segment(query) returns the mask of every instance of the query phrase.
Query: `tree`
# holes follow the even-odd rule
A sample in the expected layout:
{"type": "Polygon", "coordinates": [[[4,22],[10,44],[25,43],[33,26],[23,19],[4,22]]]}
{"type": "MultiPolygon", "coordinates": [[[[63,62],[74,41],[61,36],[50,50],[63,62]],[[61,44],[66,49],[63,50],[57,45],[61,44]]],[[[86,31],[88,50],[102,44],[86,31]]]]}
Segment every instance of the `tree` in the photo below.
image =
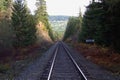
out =
{"type": "Polygon", "coordinates": [[[118,0],[100,0],[97,2],[96,2],[93,0],[93,2],[89,4],[85,13],[83,19],[82,29],[79,36],[80,37],[80,41],[85,41],[85,39],[89,39],[90,38],[95,39],[95,41],[96,43],[101,45],[104,46],[110,46],[115,49],[115,50],[120,51],[120,46],[119,48],[120,42],[118,41],[120,41],[119,37],[120,37],[119,31],[120,33],[120,26],[119,28],[120,22],[120,13],[119,9],[120,11],[120,5],[119,7],[120,1],[118,0]]]}
{"type": "Polygon", "coordinates": [[[74,37],[76,34],[77,36],[80,28],[80,20],[82,20],[78,17],[70,17],[68,22],[67,25],[66,29],[63,39],[64,40],[68,39],[66,38],[74,37]]]}
{"type": "Polygon", "coordinates": [[[14,47],[23,47],[33,44],[35,41],[35,37],[36,39],[35,34],[36,32],[34,18],[30,14],[27,7],[25,3],[25,1],[21,0],[16,0],[13,5],[12,21],[13,28],[15,36],[14,42],[13,43],[14,47]]]}
{"type": "Polygon", "coordinates": [[[115,49],[118,51],[120,51],[120,46],[119,48],[120,43],[119,40],[120,42],[119,36],[120,38],[120,33],[119,35],[120,31],[120,26],[119,28],[120,22],[120,14],[119,16],[120,12],[119,9],[120,11],[120,4],[119,6],[120,2],[119,0],[113,0],[115,1],[110,0],[106,0],[104,1],[103,1],[105,5],[104,8],[106,12],[105,17],[105,27],[106,27],[108,31],[107,32],[109,33],[105,34],[109,37],[109,45],[110,45],[115,49]]]}
{"type": "Polygon", "coordinates": [[[37,21],[35,22],[39,23],[41,20],[42,24],[43,22],[46,27],[48,31],[49,35],[54,42],[53,32],[48,21],[48,14],[46,10],[46,1],[44,0],[37,0],[36,7],[37,5],[37,10],[35,12],[35,16],[37,21]]]}
{"type": "Polygon", "coordinates": [[[99,43],[103,42],[104,39],[103,39],[102,35],[103,31],[102,33],[103,29],[103,24],[102,26],[103,22],[103,16],[104,12],[102,8],[103,7],[101,3],[102,2],[95,2],[93,1],[88,7],[87,5],[87,9],[84,15],[83,20],[82,27],[79,37],[79,41],[82,41],[83,42],[87,39],[95,39],[96,43],[97,43],[101,44],[99,43]]]}
{"type": "Polygon", "coordinates": [[[6,10],[7,8],[7,1],[4,0],[0,0],[0,12],[6,10]]]}
{"type": "Polygon", "coordinates": [[[11,12],[12,4],[12,0],[0,0],[0,47],[4,48],[2,47],[7,48],[11,48],[12,46],[11,42],[12,44],[12,38],[13,32],[11,26],[11,16],[12,10],[11,12]]]}
{"type": "Polygon", "coordinates": [[[12,4],[12,0],[0,0],[0,19],[3,18],[10,18],[11,16],[11,10],[12,4]]]}

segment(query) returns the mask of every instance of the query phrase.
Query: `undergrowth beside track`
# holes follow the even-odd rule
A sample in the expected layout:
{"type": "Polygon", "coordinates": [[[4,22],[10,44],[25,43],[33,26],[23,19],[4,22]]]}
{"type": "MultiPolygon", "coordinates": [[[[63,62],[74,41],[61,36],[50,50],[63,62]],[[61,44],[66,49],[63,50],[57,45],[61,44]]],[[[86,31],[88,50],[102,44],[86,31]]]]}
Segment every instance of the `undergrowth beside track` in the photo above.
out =
{"type": "Polygon", "coordinates": [[[120,54],[115,52],[114,50],[108,47],[105,47],[99,46],[95,44],[87,44],[83,43],[73,42],[69,41],[71,42],[67,42],[67,43],[77,50],[79,52],[87,59],[91,61],[96,64],[97,64],[105,69],[106,69],[111,72],[112,72],[113,75],[117,75],[120,76],[120,54]]]}

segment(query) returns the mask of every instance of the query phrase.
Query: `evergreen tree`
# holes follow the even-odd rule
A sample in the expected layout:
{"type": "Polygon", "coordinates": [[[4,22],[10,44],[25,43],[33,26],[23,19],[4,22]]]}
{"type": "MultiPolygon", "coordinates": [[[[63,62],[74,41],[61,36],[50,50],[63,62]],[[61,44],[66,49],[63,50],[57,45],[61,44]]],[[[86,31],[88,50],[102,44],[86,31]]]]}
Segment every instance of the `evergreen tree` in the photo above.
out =
{"type": "Polygon", "coordinates": [[[38,24],[40,21],[43,22],[47,29],[50,37],[51,37],[52,41],[53,39],[54,41],[53,32],[48,21],[48,14],[46,10],[46,1],[44,0],[37,0],[36,7],[37,5],[37,11],[36,9],[35,16],[38,24]]]}
{"type": "Polygon", "coordinates": [[[11,16],[12,10],[11,12],[12,6],[12,0],[0,0],[0,47],[8,48],[12,47],[12,38],[13,32],[11,26],[11,16]],[[9,38],[9,42],[8,40],[9,38]]]}
{"type": "Polygon", "coordinates": [[[105,26],[107,29],[107,31],[106,35],[107,35],[109,40],[107,41],[109,41],[109,45],[110,45],[118,51],[120,51],[120,46],[119,48],[120,42],[120,37],[119,39],[120,35],[119,32],[120,34],[120,25],[119,27],[120,23],[120,10],[119,12],[120,8],[120,0],[113,0],[115,1],[111,0],[106,0],[101,2],[105,3],[104,4],[104,10],[106,11],[105,18],[105,26]]]}
{"type": "Polygon", "coordinates": [[[0,0],[0,19],[2,18],[6,18],[4,17],[9,18],[11,17],[11,12],[12,4],[12,0],[0,0]]]}
{"type": "Polygon", "coordinates": [[[7,1],[4,0],[0,0],[0,12],[6,10],[7,8],[7,1]]]}
{"type": "Polygon", "coordinates": [[[104,30],[101,30],[102,25],[103,23],[102,22],[103,18],[103,14],[104,12],[102,8],[102,4],[99,2],[95,2],[93,1],[87,8],[87,10],[84,15],[83,20],[82,27],[79,37],[79,41],[83,41],[83,42],[87,39],[96,39],[94,40],[98,43],[103,42],[102,40],[104,39],[100,36],[102,36],[102,31],[104,30]]]}
{"type": "Polygon", "coordinates": [[[70,17],[68,22],[67,25],[66,30],[64,35],[63,40],[67,40],[66,39],[76,35],[78,35],[78,33],[80,29],[80,20],[82,20],[78,17],[70,17]]]}
{"type": "Polygon", "coordinates": [[[47,23],[46,23],[48,20],[48,15],[46,11],[46,4],[45,0],[36,0],[39,2],[36,3],[37,9],[35,13],[35,16],[37,20],[37,22],[41,21],[45,24],[47,25],[47,23]]]}
{"type": "Polygon", "coordinates": [[[120,22],[120,13],[119,9],[120,11],[120,5],[119,7],[120,1],[118,0],[100,0],[97,2],[96,2],[93,0],[93,2],[89,4],[89,7],[88,5],[87,10],[84,15],[83,20],[82,29],[79,36],[81,38],[78,40],[83,41],[85,41],[85,39],[89,39],[90,38],[95,39],[95,42],[98,44],[105,46],[110,46],[117,50],[118,51],[120,51],[120,46],[119,48],[120,42],[119,43],[120,39],[120,33],[119,35],[120,30],[120,26],[119,28],[120,22]]]}
{"type": "Polygon", "coordinates": [[[16,0],[14,4],[13,5],[12,21],[13,28],[15,36],[15,38],[13,43],[14,47],[23,47],[33,44],[35,41],[35,34],[36,32],[34,19],[30,14],[25,3],[25,1],[21,0],[16,0]]]}

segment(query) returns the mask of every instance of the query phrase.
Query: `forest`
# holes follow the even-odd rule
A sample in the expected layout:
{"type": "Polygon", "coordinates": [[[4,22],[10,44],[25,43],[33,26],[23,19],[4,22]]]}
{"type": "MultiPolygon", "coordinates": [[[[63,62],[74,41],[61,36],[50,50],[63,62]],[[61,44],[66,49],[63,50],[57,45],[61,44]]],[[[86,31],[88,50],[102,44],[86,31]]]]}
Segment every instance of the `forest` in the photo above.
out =
{"type": "Polygon", "coordinates": [[[31,14],[31,12],[26,1],[27,0],[0,0],[0,80],[2,76],[2,80],[3,79],[7,77],[11,78],[15,76],[26,66],[32,61],[40,56],[55,42],[62,39],[64,41],[73,46],[76,50],[80,51],[83,56],[97,64],[98,64],[108,69],[112,72],[118,75],[120,75],[120,40],[120,8],[120,0],[93,0],[86,6],[86,10],[84,14],[83,15],[80,9],[79,16],[76,17],[72,16],[49,16],[47,12],[46,1],[44,0],[36,0],[36,4],[37,9],[35,10],[35,14],[31,14]],[[87,40],[94,40],[90,44],[85,41],[87,40]]]}
{"type": "Polygon", "coordinates": [[[118,0],[113,0],[115,1],[109,0],[102,0],[96,1],[94,0],[86,7],[87,9],[84,15],[82,16],[81,12],[79,12],[79,17],[70,18],[68,24],[65,35],[64,36],[63,40],[64,40],[70,37],[70,36],[72,37],[73,35],[77,35],[78,41],[81,42],[85,42],[85,40],[90,39],[94,39],[96,44],[104,46],[110,46],[115,49],[115,50],[119,52],[120,50],[120,46],[119,48],[120,43],[119,41],[120,37],[119,39],[120,35],[119,33],[120,31],[120,26],[119,28],[120,22],[120,13],[119,9],[120,11],[120,5],[119,7],[120,1],[118,0]],[[72,26],[75,25],[74,27],[72,26]]]}
{"type": "Polygon", "coordinates": [[[90,60],[95,63],[118,75],[120,74],[120,37],[120,0],[92,0],[86,8],[84,15],[83,15],[80,10],[79,15],[78,17],[73,17],[69,18],[69,21],[68,21],[66,30],[64,35],[63,40],[69,43],[72,43],[69,45],[72,45],[78,51],[83,54],[86,59],[90,60]],[[90,42],[87,42],[88,41],[90,42]]]}
{"type": "Polygon", "coordinates": [[[14,0],[16,1],[10,0],[1,0],[0,3],[0,37],[1,35],[0,40],[0,46],[6,47],[8,47],[6,46],[15,48],[24,47],[35,44],[37,40],[37,36],[36,33],[37,31],[36,26],[40,24],[40,25],[43,24],[48,32],[48,34],[53,41],[53,36],[52,31],[50,27],[50,25],[48,21],[48,15],[46,9],[46,2],[43,0],[37,0],[36,4],[37,10],[36,10],[34,15],[31,14],[30,10],[27,5],[26,1],[22,0],[14,0]],[[9,38],[9,42],[8,40],[9,38]]]}
{"type": "Polygon", "coordinates": [[[21,67],[25,67],[21,65],[17,66],[17,64],[26,64],[27,66],[28,62],[26,61],[32,60],[39,56],[52,44],[54,39],[52,30],[49,23],[48,14],[46,8],[46,1],[44,0],[36,0],[36,6],[37,8],[34,15],[32,14],[31,13],[29,8],[28,7],[26,0],[0,0],[0,79],[3,77],[7,78],[6,75],[10,77],[16,75],[17,75],[17,73],[13,73],[15,69],[13,69],[13,64],[18,67],[17,72],[21,71],[21,67]],[[21,62],[23,59],[25,63],[21,63],[21,62]],[[9,73],[9,70],[14,70],[10,72],[12,73],[9,73]]]}

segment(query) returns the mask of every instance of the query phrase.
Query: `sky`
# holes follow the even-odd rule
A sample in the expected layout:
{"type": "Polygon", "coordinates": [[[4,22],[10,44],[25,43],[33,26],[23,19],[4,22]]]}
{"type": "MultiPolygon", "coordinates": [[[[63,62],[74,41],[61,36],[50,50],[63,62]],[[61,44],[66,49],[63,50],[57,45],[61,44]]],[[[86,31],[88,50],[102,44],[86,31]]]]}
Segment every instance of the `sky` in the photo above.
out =
{"type": "MultiPolygon", "coordinates": [[[[61,15],[74,16],[78,16],[80,10],[81,8],[81,12],[84,13],[86,9],[85,6],[87,6],[89,4],[90,0],[46,0],[47,6],[47,11],[49,15],[61,15]]],[[[28,4],[28,7],[31,9],[32,13],[33,13],[36,8],[35,5],[35,1],[37,0],[27,0],[28,4]]]]}

